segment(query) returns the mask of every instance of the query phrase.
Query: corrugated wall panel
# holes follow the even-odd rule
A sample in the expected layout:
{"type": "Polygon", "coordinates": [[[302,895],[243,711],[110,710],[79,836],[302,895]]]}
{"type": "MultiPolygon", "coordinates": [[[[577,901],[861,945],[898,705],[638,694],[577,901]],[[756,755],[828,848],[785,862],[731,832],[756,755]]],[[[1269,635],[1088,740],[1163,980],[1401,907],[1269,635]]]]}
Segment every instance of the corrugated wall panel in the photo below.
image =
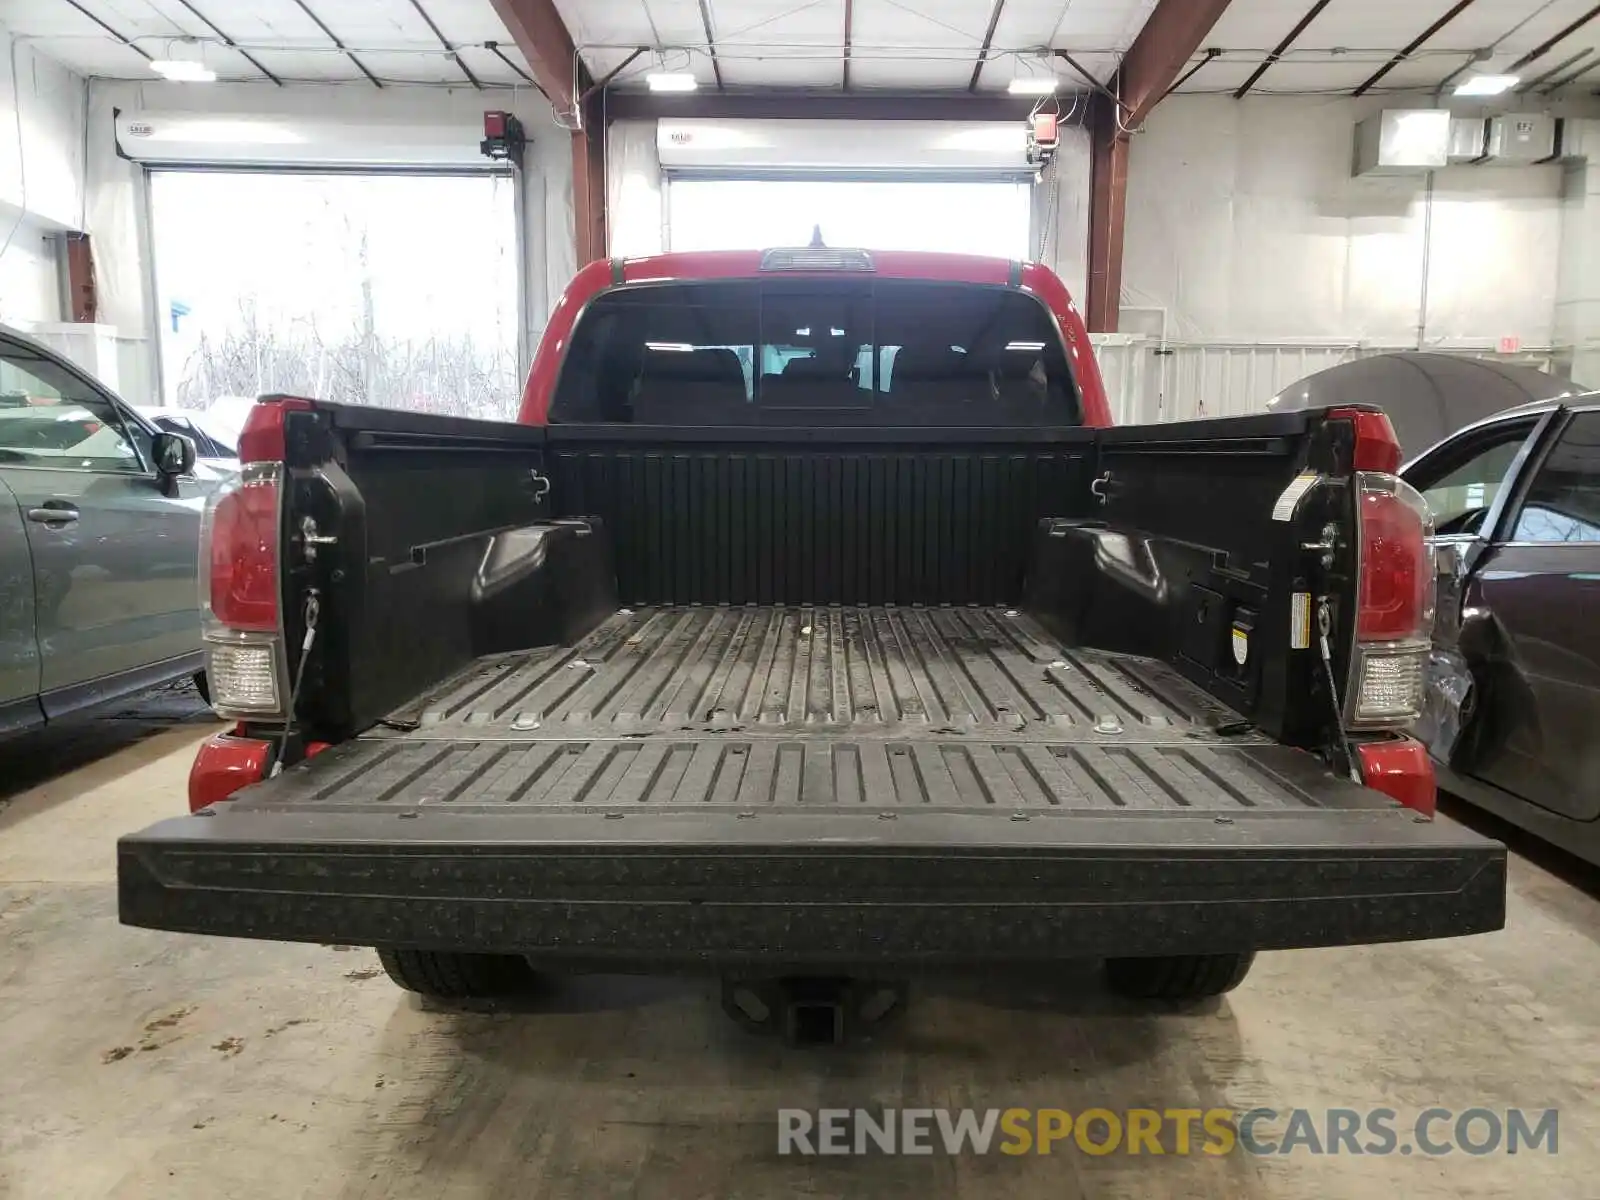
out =
{"type": "MultiPolygon", "coordinates": [[[[1344,362],[1390,352],[1390,348],[1314,343],[1248,344],[1226,343],[1167,343],[1164,349],[1158,338],[1121,334],[1091,334],[1115,421],[1118,425],[1248,414],[1263,411],[1268,401],[1285,387],[1309,375],[1344,362]]],[[[1534,366],[1548,367],[1536,354],[1523,353],[1512,360],[1534,366]]],[[[1500,357],[1462,351],[1463,356],[1500,357]]]]}

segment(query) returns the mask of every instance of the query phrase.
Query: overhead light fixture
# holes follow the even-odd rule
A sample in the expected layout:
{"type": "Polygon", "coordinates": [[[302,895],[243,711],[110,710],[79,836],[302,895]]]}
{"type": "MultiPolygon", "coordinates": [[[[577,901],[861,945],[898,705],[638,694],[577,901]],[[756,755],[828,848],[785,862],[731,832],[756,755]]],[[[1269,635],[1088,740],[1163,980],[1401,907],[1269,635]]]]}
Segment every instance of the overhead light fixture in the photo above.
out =
{"type": "Polygon", "coordinates": [[[697,89],[698,81],[692,73],[684,72],[655,72],[646,75],[646,81],[650,90],[656,92],[690,92],[697,89]]]}
{"type": "Polygon", "coordinates": [[[183,39],[169,43],[165,57],[150,60],[149,67],[167,80],[177,82],[214,82],[217,78],[215,71],[205,65],[201,43],[190,39],[183,39]]]}
{"type": "Polygon", "coordinates": [[[201,63],[195,63],[184,60],[152,60],[149,65],[154,71],[170,81],[179,82],[215,82],[217,77],[215,72],[201,63]]]}
{"type": "Polygon", "coordinates": [[[1013,78],[1008,85],[1008,92],[1013,95],[1040,96],[1053,95],[1057,89],[1057,81],[1055,76],[1021,76],[1013,78]]]}
{"type": "Polygon", "coordinates": [[[1455,87],[1454,94],[1458,96],[1494,96],[1502,94],[1517,86],[1520,81],[1519,76],[1503,74],[1475,74],[1465,79],[1455,87]]]}

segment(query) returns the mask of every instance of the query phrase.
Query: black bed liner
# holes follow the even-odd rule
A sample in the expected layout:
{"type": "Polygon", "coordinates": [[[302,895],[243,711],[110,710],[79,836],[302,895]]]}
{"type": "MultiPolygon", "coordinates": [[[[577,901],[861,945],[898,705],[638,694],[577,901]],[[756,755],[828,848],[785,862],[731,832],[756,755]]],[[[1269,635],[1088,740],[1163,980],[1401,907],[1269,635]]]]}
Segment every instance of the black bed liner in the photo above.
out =
{"type": "Polygon", "coordinates": [[[1255,734],[1166,666],[1139,658],[1064,648],[1025,614],[1000,608],[690,608],[621,611],[580,642],[482,659],[366,736],[336,747],[196,816],[165,822],[119,843],[122,918],[132,924],[254,937],[533,952],[563,960],[634,966],[733,963],[960,963],[1349,943],[1497,929],[1503,920],[1504,849],[1467,831],[1426,822],[1381,795],[1334,776],[1315,758],[1255,734]]]}
{"type": "Polygon", "coordinates": [[[481,660],[378,729],[237,798],[232,808],[352,809],[445,804],[455,809],[533,806],[835,805],[1100,809],[1264,809],[1314,806],[1328,776],[1317,764],[1237,725],[1231,714],[1162,664],[1130,656],[1066,650],[1022,612],[987,608],[751,608],[624,610],[573,647],[547,647],[481,660]]]}

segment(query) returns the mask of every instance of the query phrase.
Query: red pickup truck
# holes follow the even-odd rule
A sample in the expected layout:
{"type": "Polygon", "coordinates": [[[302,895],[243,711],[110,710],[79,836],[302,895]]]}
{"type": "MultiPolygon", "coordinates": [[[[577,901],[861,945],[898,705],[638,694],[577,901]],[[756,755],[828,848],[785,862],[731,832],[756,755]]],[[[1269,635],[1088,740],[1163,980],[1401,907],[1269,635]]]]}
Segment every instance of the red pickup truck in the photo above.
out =
{"type": "Polygon", "coordinates": [[[481,995],[517,985],[529,970],[701,970],[728,978],[743,1018],[797,1021],[846,1004],[841,990],[761,990],[760,981],[908,977],[915,972],[1107,959],[1110,984],[1135,996],[1201,997],[1236,985],[1257,950],[1450,936],[1500,928],[1504,914],[1504,848],[1431,818],[1434,786],[1426,754],[1402,732],[1420,702],[1433,588],[1426,508],[1394,475],[1399,451],[1383,415],[1357,407],[1114,429],[1084,326],[1060,283],[1045,267],[957,256],[800,249],[596,262],[580,272],[552,315],[515,425],[266,397],[241,440],[242,478],[207,513],[203,595],[216,708],[238,724],[202,749],[191,778],[191,811],[120,841],[120,917],[131,925],[232,936],[373,945],[400,986],[438,995],[481,995]]]}

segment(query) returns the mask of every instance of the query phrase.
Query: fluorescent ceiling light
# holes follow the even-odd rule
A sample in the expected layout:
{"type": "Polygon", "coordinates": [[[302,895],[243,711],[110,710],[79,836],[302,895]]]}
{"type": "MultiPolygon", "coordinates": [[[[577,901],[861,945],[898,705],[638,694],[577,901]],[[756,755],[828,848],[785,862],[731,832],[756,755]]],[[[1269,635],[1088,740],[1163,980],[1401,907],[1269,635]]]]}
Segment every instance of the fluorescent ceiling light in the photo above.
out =
{"type": "Polygon", "coordinates": [[[1008,92],[1013,95],[1031,95],[1038,96],[1054,94],[1058,88],[1055,76],[1024,76],[1013,78],[1008,87],[1008,92]]]}
{"type": "Polygon", "coordinates": [[[669,343],[647,342],[645,347],[652,352],[693,352],[697,347],[686,343],[669,343]]]}
{"type": "Polygon", "coordinates": [[[1041,341],[1014,341],[1006,343],[1005,350],[1015,352],[1031,352],[1042,351],[1045,347],[1045,343],[1041,341]]]}
{"type": "Polygon", "coordinates": [[[1478,74],[1470,76],[1455,87],[1454,94],[1460,96],[1493,96],[1502,94],[1514,88],[1519,82],[1519,77],[1514,75],[1498,75],[1478,74]]]}
{"type": "Polygon", "coordinates": [[[214,82],[217,78],[216,73],[202,63],[184,59],[156,59],[149,63],[151,69],[170,81],[183,82],[214,82]]]}
{"type": "Polygon", "coordinates": [[[696,90],[698,82],[693,74],[686,72],[656,72],[645,75],[649,90],[657,92],[687,92],[696,90]]]}

